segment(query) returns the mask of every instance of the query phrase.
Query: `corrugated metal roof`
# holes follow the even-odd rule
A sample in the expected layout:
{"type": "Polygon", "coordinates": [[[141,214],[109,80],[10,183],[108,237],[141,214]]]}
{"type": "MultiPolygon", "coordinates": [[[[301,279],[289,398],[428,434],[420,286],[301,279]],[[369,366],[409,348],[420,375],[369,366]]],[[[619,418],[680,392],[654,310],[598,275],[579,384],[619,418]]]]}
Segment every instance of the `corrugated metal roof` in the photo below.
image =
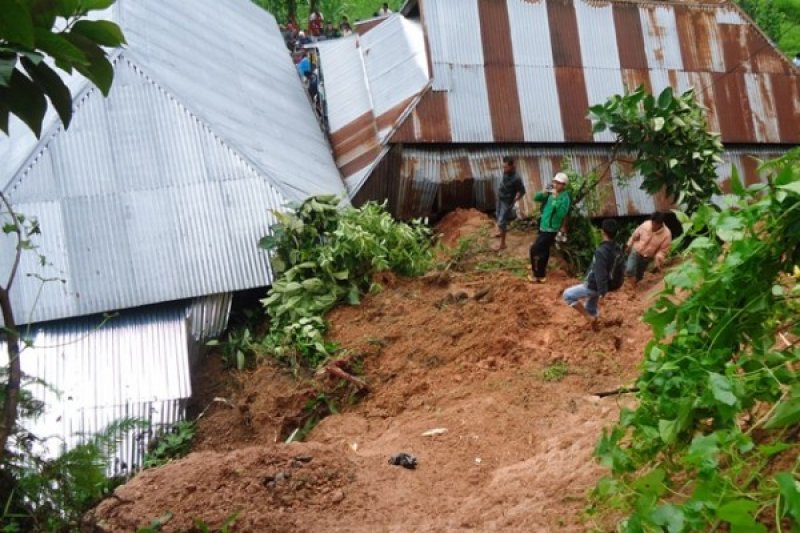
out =
{"type": "Polygon", "coordinates": [[[710,110],[711,124],[720,127],[723,142],[797,144],[800,140],[800,98],[790,98],[800,91],[800,74],[734,4],[690,4],[616,1],[604,2],[577,0],[428,0],[421,5],[433,68],[432,92],[424,96],[421,107],[440,92],[447,93],[443,113],[412,113],[407,120],[412,125],[399,128],[396,142],[610,142],[609,132],[593,137],[585,115],[588,106],[621,92],[625,85],[643,83],[656,93],[669,85],[680,91],[695,86],[710,110]],[[497,125],[508,119],[508,111],[499,100],[519,102],[522,132],[510,139],[506,128],[499,137],[497,125]],[[506,64],[493,60],[497,39],[510,38],[512,51],[506,64]],[[450,123],[450,131],[433,138],[434,124],[450,123]],[[490,113],[488,117],[462,117],[468,105],[477,110],[473,115],[490,113]],[[516,94],[507,94],[507,80],[516,79],[516,94]],[[499,35],[502,28],[508,28],[508,35],[499,35]],[[755,78],[744,79],[745,71],[755,78]]]}
{"type": "Polygon", "coordinates": [[[392,15],[385,18],[367,33],[329,41],[323,41],[317,44],[328,115],[330,138],[337,164],[346,184],[351,198],[356,195],[369,172],[388,151],[383,149],[390,135],[427,85],[429,78],[423,32],[420,25],[399,15],[392,15]]]}
{"type": "MultiPolygon", "coordinates": [[[[288,201],[319,193],[344,194],[344,186],[273,18],[246,0],[226,2],[224,8],[211,0],[192,1],[119,0],[115,12],[130,44],[114,58],[115,82],[108,98],[88,87],[77,95],[73,120],[68,132],[56,125],[36,144],[31,134],[17,130],[11,138],[0,138],[0,150],[16,155],[0,162],[0,182],[19,213],[40,218],[41,234],[34,241],[51,265],[42,269],[33,253],[26,253],[11,295],[16,314],[32,323],[269,285],[271,279],[267,256],[255,246],[274,220],[271,210],[283,209],[288,201]],[[27,274],[63,279],[65,283],[41,283],[27,274]],[[18,154],[20,145],[28,150],[23,159],[18,154]]],[[[1,241],[0,273],[7,273],[13,256],[10,239],[1,241]]]]}
{"type": "MultiPolygon", "coordinates": [[[[400,192],[396,212],[405,218],[429,215],[433,211],[446,211],[456,207],[473,206],[487,211],[495,208],[495,193],[502,170],[502,158],[508,155],[514,157],[520,175],[525,183],[528,193],[522,201],[521,215],[531,214],[533,206],[530,193],[540,190],[550,183],[553,175],[562,168],[562,162],[566,157],[574,169],[586,173],[603,166],[608,160],[610,149],[603,147],[520,147],[498,146],[488,147],[476,146],[445,149],[419,146],[414,147],[404,146],[398,188],[400,192]],[[448,204],[448,197],[454,200],[448,204]]],[[[661,195],[651,196],[640,189],[641,176],[634,176],[624,184],[616,179],[602,196],[602,206],[596,216],[621,216],[650,214],[655,210],[669,208],[670,202],[661,195]]],[[[730,149],[723,155],[723,162],[718,168],[719,181],[724,187],[730,176],[732,164],[738,167],[745,181],[752,183],[759,180],[752,156],[763,160],[775,157],[782,153],[778,148],[751,147],[730,149]]],[[[614,176],[620,175],[620,169],[614,168],[614,176]]]]}

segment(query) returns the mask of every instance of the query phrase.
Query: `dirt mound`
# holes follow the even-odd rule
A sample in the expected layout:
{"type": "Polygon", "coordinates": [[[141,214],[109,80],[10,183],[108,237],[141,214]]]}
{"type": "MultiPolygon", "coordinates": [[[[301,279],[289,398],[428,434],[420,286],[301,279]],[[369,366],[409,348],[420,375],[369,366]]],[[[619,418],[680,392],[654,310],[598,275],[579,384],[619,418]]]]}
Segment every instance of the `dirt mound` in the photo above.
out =
{"type": "Polygon", "coordinates": [[[94,512],[97,525],[103,531],[135,530],[158,520],[163,524],[160,531],[185,531],[195,526],[195,520],[201,520],[212,528],[218,528],[228,519],[236,515],[235,526],[237,531],[301,531],[302,526],[291,513],[292,508],[299,505],[307,509],[314,507],[319,510],[342,501],[343,491],[354,478],[355,465],[332,448],[311,444],[297,443],[289,446],[275,447],[251,447],[228,453],[200,452],[162,467],[145,471],[115,491],[114,496],[101,503],[94,512]]]}
{"type": "Polygon", "coordinates": [[[493,226],[494,222],[488,215],[474,209],[456,209],[445,216],[436,227],[436,233],[441,234],[441,242],[448,247],[452,247],[458,244],[459,239],[469,235],[475,235],[493,226]]]}
{"type": "MultiPolygon", "coordinates": [[[[343,306],[331,312],[329,337],[342,345],[347,356],[362,362],[360,374],[370,386],[364,399],[336,395],[335,413],[314,428],[303,445],[274,444],[293,427],[308,400],[325,394],[307,380],[299,382],[269,366],[243,376],[228,405],[216,404],[202,421],[198,448],[219,450],[260,445],[227,453],[205,452],[140,475],[99,507],[96,514],[109,529],[128,530],[168,511],[176,515],[164,530],[187,528],[195,516],[217,525],[227,516],[240,511],[235,531],[449,531],[462,528],[480,531],[584,531],[590,527],[582,519],[586,493],[603,473],[590,456],[603,427],[616,420],[620,398],[592,395],[631,383],[649,333],[639,319],[658,280],[647,278],[637,292],[618,291],[603,300],[600,332],[589,331],[578,314],[559,299],[564,288],[578,281],[554,270],[544,285],[534,285],[501,268],[495,270],[439,271],[419,279],[385,278],[383,291],[365,298],[359,307],[343,306]],[[414,471],[387,464],[390,454],[412,452],[420,462],[414,471]],[[295,466],[297,454],[311,454],[313,461],[295,466]],[[278,472],[290,474],[277,483],[278,472]]],[[[479,231],[485,239],[487,217],[475,211],[458,211],[445,218],[439,228],[449,243],[479,231]]],[[[493,258],[523,262],[533,234],[510,232],[508,251],[493,258]]]]}

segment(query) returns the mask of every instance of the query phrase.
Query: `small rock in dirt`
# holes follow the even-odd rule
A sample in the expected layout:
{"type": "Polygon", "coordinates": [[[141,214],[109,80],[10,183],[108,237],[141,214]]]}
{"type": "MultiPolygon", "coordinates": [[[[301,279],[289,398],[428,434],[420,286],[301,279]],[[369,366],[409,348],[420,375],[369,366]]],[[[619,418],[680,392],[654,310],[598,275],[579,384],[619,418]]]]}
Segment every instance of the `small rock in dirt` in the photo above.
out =
{"type": "Polygon", "coordinates": [[[421,436],[429,437],[430,436],[436,436],[446,434],[448,430],[445,428],[436,428],[429,430],[422,433],[421,436]]]}
{"type": "Polygon", "coordinates": [[[294,460],[304,463],[308,463],[312,461],[313,457],[309,455],[299,455],[294,457],[294,460]]]}
{"type": "Polygon", "coordinates": [[[473,297],[476,301],[480,301],[490,293],[490,289],[487,287],[488,288],[484,288],[477,290],[473,297]]]}
{"type": "Polygon", "coordinates": [[[417,461],[416,457],[410,454],[403,452],[396,454],[391,456],[389,460],[389,464],[394,465],[401,466],[408,469],[415,469],[417,465],[417,461]]]}
{"type": "Polygon", "coordinates": [[[337,490],[332,493],[331,499],[332,503],[337,504],[343,501],[345,496],[342,490],[337,490]]]}

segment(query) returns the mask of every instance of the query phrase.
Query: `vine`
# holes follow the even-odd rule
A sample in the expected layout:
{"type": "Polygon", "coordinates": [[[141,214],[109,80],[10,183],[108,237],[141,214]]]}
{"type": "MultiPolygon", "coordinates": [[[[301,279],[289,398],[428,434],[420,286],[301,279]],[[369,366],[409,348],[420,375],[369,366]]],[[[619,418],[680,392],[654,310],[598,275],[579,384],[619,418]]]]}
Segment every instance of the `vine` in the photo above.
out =
{"type": "Polygon", "coordinates": [[[645,359],[638,383],[638,407],[622,410],[619,422],[599,440],[595,455],[613,472],[595,487],[595,511],[609,504],[627,514],[619,524],[620,531],[712,531],[724,524],[732,531],[800,530],[800,490],[797,434],[800,429],[800,340],[800,204],[800,149],[781,158],[763,165],[760,170],[769,175],[768,183],[744,187],[735,171],[731,178],[732,194],[725,197],[723,210],[701,204],[691,218],[679,212],[687,245],[682,263],[665,277],[665,288],[643,318],[652,327],[653,338],[645,348],[645,359]]]}

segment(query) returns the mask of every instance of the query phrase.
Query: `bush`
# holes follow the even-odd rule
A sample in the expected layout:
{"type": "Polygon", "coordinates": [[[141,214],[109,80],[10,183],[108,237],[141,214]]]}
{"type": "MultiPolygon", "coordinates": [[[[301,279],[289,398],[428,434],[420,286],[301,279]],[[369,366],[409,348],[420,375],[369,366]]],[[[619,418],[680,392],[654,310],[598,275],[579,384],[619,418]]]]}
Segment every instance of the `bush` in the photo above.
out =
{"type": "Polygon", "coordinates": [[[323,315],[340,301],[356,306],[364,293],[378,288],[372,282],[372,276],[376,273],[390,270],[402,275],[412,276],[422,274],[431,266],[432,260],[429,229],[419,221],[404,223],[395,221],[385,209],[385,204],[369,203],[360,208],[337,208],[337,198],[330,196],[309,198],[289,214],[276,213],[279,222],[271,227],[271,235],[263,238],[259,245],[272,252],[271,261],[276,280],[263,302],[271,321],[270,330],[263,344],[267,351],[293,366],[316,367],[334,353],[336,347],[324,339],[327,323],[323,315]]]}

